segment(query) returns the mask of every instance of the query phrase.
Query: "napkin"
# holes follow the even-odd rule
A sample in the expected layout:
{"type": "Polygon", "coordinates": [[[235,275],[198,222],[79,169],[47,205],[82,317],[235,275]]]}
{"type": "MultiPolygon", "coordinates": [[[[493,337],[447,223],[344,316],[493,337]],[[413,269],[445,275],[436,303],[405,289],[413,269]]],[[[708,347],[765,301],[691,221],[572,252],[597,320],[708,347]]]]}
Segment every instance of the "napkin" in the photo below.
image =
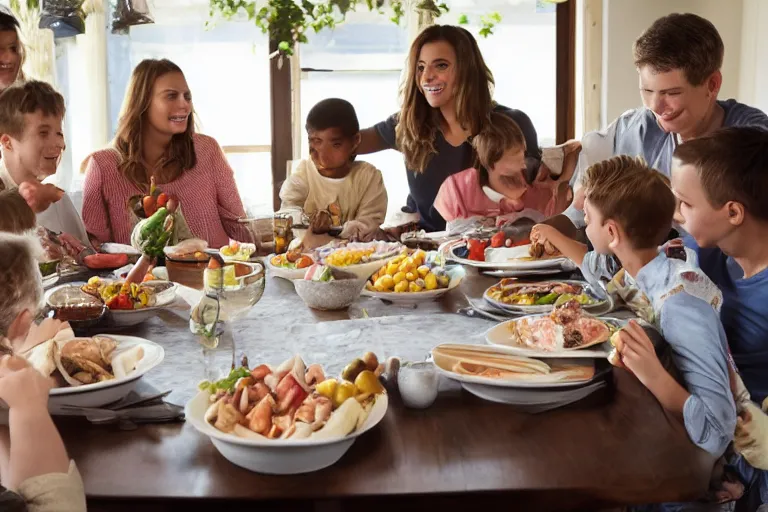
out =
{"type": "Polygon", "coordinates": [[[183,407],[178,405],[165,402],[157,388],[142,379],[134,391],[119,401],[111,404],[96,408],[65,406],[50,406],[50,412],[52,416],[82,416],[92,423],[97,424],[111,424],[116,423],[125,428],[131,428],[140,423],[158,423],[184,421],[183,407]],[[158,397],[148,401],[144,400],[153,397],[158,397]]]}

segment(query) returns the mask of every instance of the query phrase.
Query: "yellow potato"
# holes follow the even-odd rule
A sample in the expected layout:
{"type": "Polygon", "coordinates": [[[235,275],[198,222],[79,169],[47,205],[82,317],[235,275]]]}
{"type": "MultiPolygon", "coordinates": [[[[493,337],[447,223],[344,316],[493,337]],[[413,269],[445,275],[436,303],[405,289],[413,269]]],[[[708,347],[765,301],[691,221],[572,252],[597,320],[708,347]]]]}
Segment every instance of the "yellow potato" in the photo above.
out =
{"type": "Polygon", "coordinates": [[[427,275],[430,271],[429,267],[425,265],[422,265],[417,268],[417,272],[420,277],[423,278],[427,275]]]}
{"type": "Polygon", "coordinates": [[[381,277],[375,282],[374,286],[378,289],[382,291],[388,291],[393,288],[395,284],[393,278],[390,276],[386,275],[381,277]]]}
{"type": "Polygon", "coordinates": [[[409,292],[416,293],[422,291],[422,287],[415,281],[409,283],[409,292]]]}
{"type": "Polygon", "coordinates": [[[394,282],[396,285],[402,281],[406,280],[406,274],[402,272],[398,272],[394,274],[393,278],[394,282]]]}
{"type": "Polygon", "coordinates": [[[415,281],[419,277],[417,273],[409,271],[405,274],[405,278],[409,281],[415,281]]]}
{"type": "Polygon", "coordinates": [[[441,275],[441,276],[437,278],[438,284],[440,288],[447,288],[450,282],[450,280],[449,276],[445,275],[441,275]]]}
{"type": "Polygon", "coordinates": [[[425,284],[425,288],[428,290],[433,290],[438,288],[438,285],[437,278],[433,273],[429,272],[424,278],[425,284]]]}
{"type": "Polygon", "coordinates": [[[398,272],[399,263],[398,263],[394,261],[388,264],[386,268],[386,274],[393,276],[398,272]]]}
{"type": "Polygon", "coordinates": [[[394,292],[399,293],[403,293],[408,291],[409,287],[409,283],[408,281],[404,279],[396,284],[394,288],[394,292]]]}

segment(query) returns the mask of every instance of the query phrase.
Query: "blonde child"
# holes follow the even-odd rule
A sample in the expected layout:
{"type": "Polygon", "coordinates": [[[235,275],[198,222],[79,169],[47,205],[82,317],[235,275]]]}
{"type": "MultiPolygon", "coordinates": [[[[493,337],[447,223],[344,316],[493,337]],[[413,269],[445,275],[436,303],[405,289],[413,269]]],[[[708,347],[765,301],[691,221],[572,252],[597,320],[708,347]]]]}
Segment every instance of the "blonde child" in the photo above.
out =
{"type": "MultiPolygon", "coordinates": [[[[61,438],[47,410],[48,395],[52,382],[30,366],[23,358],[7,355],[0,358],[0,398],[9,407],[9,428],[2,432],[0,447],[0,476],[6,490],[0,493],[0,502],[4,507],[15,501],[13,493],[17,493],[31,512],[77,512],[86,510],[84,491],[79,473],[67,454],[61,438]]],[[[0,343],[15,350],[24,348],[43,296],[41,277],[36,263],[43,249],[34,238],[0,232],[0,284],[4,290],[0,297],[0,343]]]]}
{"type": "MultiPolygon", "coordinates": [[[[446,221],[450,230],[463,220],[477,218],[493,218],[513,221],[521,217],[526,217],[538,222],[563,211],[569,204],[571,197],[568,181],[571,175],[567,172],[557,180],[552,180],[547,169],[547,149],[543,156],[544,163],[539,169],[538,162],[532,163],[526,157],[526,143],[523,133],[515,121],[504,114],[495,112],[490,115],[490,122],[472,141],[480,166],[449,176],[442,184],[435,200],[435,208],[446,221]],[[537,169],[529,169],[533,165],[537,169]]],[[[578,148],[568,146],[569,156],[571,172],[575,169],[578,148]]],[[[560,164],[564,164],[562,154],[560,164]]],[[[548,148],[555,151],[561,148],[548,148]]]]}

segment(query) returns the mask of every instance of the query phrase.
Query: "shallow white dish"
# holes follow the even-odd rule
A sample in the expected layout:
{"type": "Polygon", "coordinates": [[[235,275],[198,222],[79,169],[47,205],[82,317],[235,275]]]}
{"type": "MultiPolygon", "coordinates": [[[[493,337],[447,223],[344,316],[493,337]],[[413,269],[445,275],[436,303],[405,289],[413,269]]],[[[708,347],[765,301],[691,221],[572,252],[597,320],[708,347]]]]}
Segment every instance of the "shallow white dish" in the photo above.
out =
{"type": "MultiPolygon", "coordinates": [[[[171,287],[164,291],[155,295],[155,304],[150,307],[133,310],[109,310],[106,318],[109,325],[115,327],[129,327],[137,325],[155,316],[162,310],[166,308],[176,300],[178,284],[172,283],[171,287]]],[[[84,282],[73,282],[52,288],[46,291],[44,296],[46,304],[50,305],[49,300],[50,296],[55,292],[65,287],[75,287],[79,288],[87,283],[84,282]]],[[[161,281],[152,281],[148,283],[161,283],[161,281]]]]}
{"type": "Polygon", "coordinates": [[[341,266],[327,265],[332,268],[353,274],[359,278],[366,280],[377,271],[392,260],[397,257],[397,253],[384,258],[371,261],[366,263],[362,263],[353,265],[341,266]]]}
{"type": "Polygon", "coordinates": [[[55,273],[43,278],[42,281],[43,285],[43,289],[48,289],[57,284],[60,279],[59,273],[55,273]]]}
{"type": "Polygon", "coordinates": [[[465,240],[454,240],[442,244],[438,250],[448,260],[465,265],[486,270],[512,270],[517,271],[551,269],[558,269],[564,271],[577,269],[576,265],[568,259],[564,257],[539,260],[516,260],[515,257],[528,257],[529,245],[500,249],[494,249],[494,261],[477,261],[459,257],[453,251],[466,245],[465,240]]]}
{"type": "Polygon", "coordinates": [[[605,382],[596,381],[581,385],[573,389],[559,389],[552,391],[537,389],[530,389],[508,388],[462,382],[461,386],[470,393],[482,399],[497,403],[513,405],[526,409],[537,410],[545,410],[570,404],[586,397],[598,390],[606,386],[605,382]]]}
{"type": "Polygon", "coordinates": [[[284,279],[289,280],[303,279],[307,271],[307,268],[299,269],[294,269],[275,266],[271,263],[271,260],[276,254],[271,254],[264,258],[264,264],[267,269],[267,274],[284,279]]]}
{"type": "MultiPolygon", "coordinates": [[[[432,358],[434,362],[436,370],[442,375],[452,380],[462,383],[477,384],[489,387],[500,388],[513,388],[517,389],[528,388],[542,389],[559,388],[579,386],[594,380],[594,376],[588,379],[580,380],[548,380],[548,375],[542,373],[540,378],[528,380],[496,379],[493,378],[459,374],[443,367],[447,365],[447,360],[452,359],[432,353],[432,358]]],[[[563,357],[556,361],[548,361],[548,364],[563,363],[563,357]]],[[[572,362],[574,358],[569,358],[572,362]]]]}
{"type": "Polygon", "coordinates": [[[410,292],[401,293],[389,292],[377,292],[368,290],[364,288],[361,295],[400,304],[410,304],[437,300],[453,289],[459,286],[466,275],[466,271],[460,265],[455,265],[447,269],[447,272],[450,277],[450,281],[447,288],[412,293],[410,292]]]}
{"type": "MultiPolygon", "coordinates": [[[[485,336],[487,343],[495,347],[503,348],[504,352],[525,357],[542,358],[607,358],[612,348],[610,342],[606,342],[582,349],[572,349],[553,351],[538,350],[526,347],[510,344],[511,337],[510,335],[509,326],[513,323],[524,318],[530,318],[544,316],[539,314],[536,314],[512,319],[498,324],[486,331],[485,336]]],[[[612,324],[619,328],[624,326],[628,321],[607,317],[598,317],[599,320],[612,324]]]]}
{"type": "MultiPolygon", "coordinates": [[[[68,407],[101,407],[118,401],[130,394],[138,385],[141,378],[147,373],[162,363],[164,356],[164,347],[145,339],[131,336],[107,335],[119,343],[114,355],[140,344],[144,350],[144,356],[139,362],[136,369],[125,377],[102,382],[74,387],[61,387],[52,389],[49,394],[48,407],[52,414],[56,414],[60,409],[68,407]]],[[[0,402],[0,424],[7,424],[8,418],[8,411],[6,406],[0,402]]]]}
{"type": "Polygon", "coordinates": [[[376,426],[386,415],[388,404],[388,396],[384,394],[378,397],[362,428],[344,437],[327,440],[311,440],[307,439],[291,440],[246,439],[220,431],[205,421],[204,416],[210,404],[208,391],[201,391],[186,404],[185,411],[186,420],[200,433],[209,437],[216,448],[225,458],[234,464],[254,472],[277,475],[301,474],[320,470],[333,465],[345,454],[359,436],[376,426]]]}
{"type": "MultiPolygon", "coordinates": [[[[584,292],[598,302],[591,304],[581,306],[587,311],[605,309],[609,300],[599,294],[585,281],[569,280],[554,280],[552,281],[528,282],[520,282],[514,284],[521,286],[529,286],[542,285],[554,283],[562,283],[573,284],[581,286],[584,292]]],[[[532,314],[552,312],[554,304],[544,305],[515,305],[502,302],[495,299],[490,296],[490,290],[499,284],[499,283],[486,289],[483,295],[484,300],[495,307],[501,309],[516,313],[532,314]]]]}

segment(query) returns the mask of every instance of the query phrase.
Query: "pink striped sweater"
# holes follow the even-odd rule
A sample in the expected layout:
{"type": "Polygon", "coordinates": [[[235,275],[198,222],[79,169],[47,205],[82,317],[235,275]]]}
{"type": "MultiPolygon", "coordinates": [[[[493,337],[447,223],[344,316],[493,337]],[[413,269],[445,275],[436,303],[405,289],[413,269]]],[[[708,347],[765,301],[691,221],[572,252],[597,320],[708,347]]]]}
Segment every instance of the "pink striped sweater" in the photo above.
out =
{"type": "MultiPolygon", "coordinates": [[[[234,178],[234,174],[217,142],[213,138],[199,134],[194,134],[194,143],[197,159],[196,167],[186,171],[177,179],[159,187],[166,193],[178,197],[185,218],[192,233],[197,237],[207,241],[210,247],[218,248],[228,244],[230,238],[241,241],[249,241],[250,237],[245,227],[236,221],[246,214],[234,178]]],[[[118,171],[118,154],[113,148],[94,152],[88,159],[84,187],[82,218],[89,235],[99,243],[110,242],[129,244],[135,217],[129,212],[128,201],[131,196],[148,192],[138,188],[118,171]]]]}

